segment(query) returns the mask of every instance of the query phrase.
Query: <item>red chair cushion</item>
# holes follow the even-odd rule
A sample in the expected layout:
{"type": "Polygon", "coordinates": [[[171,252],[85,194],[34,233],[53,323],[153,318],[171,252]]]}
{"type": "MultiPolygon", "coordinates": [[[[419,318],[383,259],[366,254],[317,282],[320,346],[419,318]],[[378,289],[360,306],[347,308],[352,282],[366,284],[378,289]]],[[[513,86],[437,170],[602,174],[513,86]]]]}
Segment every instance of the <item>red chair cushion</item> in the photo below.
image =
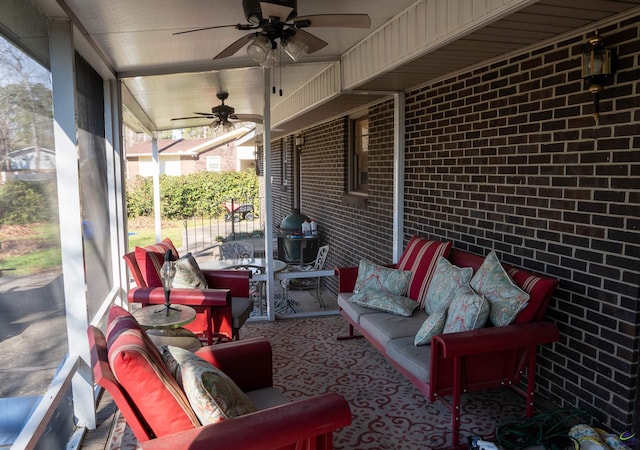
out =
{"type": "Polygon", "coordinates": [[[140,412],[157,437],[167,435],[200,426],[200,422],[191,407],[186,396],[168,370],[157,348],[129,312],[118,306],[113,306],[109,313],[109,323],[107,331],[107,341],[109,364],[117,380],[140,412]]]}
{"type": "Polygon", "coordinates": [[[175,246],[169,238],[165,238],[163,241],[146,247],[140,247],[136,246],[135,251],[135,255],[138,266],[143,277],[146,281],[148,287],[162,287],[162,281],[160,275],[161,268],[164,262],[164,256],[167,250],[172,250],[173,260],[177,260],[179,256],[175,246]]]}
{"type": "Polygon", "coordinates": [[[401,256],[396,268],[402,270],[408,270],[412,272],[407,297],[420,302],[420,308],[424,309],[425,296],[436,266],[437,261],[440,256],[447,257],[453,242],[431,241],[418,236],[413,236],[401,256]]]}

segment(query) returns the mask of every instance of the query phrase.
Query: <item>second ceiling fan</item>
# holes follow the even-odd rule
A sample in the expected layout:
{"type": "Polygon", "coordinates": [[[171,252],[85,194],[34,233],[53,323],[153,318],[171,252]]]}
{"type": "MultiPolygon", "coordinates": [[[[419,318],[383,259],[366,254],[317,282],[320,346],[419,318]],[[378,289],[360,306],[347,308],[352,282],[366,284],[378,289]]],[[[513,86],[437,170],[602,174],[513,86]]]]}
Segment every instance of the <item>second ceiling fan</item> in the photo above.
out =
{"type": "Polygon", "coordinates": [[[306,32],[301,28],[317,27],[369,28],[371,24],[370,17],[366,14],[332,14],[297,16],[297,0],[273,0],[269,1],[243,0],[243,10],[248,23],[244,24],[224,25],[211,26],[174,33],[174,35],[219,28],[233,27],[239,30],[255,31],[240,38],[221,51],[214,59],[228,58],[236,53],[243,47],[248,44],[247,52],[249,57],[256,62],[263,64],[269,57],[273,57],[279,40],[283,49],[293,61],[297,61],[305,54],[313,53],[325,47],[328,43],[310,33],[306,32]]]}
{"type": "Polygon", "coordinates": [[[195,119],[214,119],[210,126],[215,129],[221,129],[225,131],[229,131],[234,128],[233,121],[242,122],[252,122],[262,124],[263,120],[262,116],[257,114],[236,114],[234,108],[224,103],[228,96],[228,92],[220,92],[215,95],[221,101],[220,105],[211,108],[211,113],[194,112],[195,116],[174,118],[172,121],[195,119]]]}

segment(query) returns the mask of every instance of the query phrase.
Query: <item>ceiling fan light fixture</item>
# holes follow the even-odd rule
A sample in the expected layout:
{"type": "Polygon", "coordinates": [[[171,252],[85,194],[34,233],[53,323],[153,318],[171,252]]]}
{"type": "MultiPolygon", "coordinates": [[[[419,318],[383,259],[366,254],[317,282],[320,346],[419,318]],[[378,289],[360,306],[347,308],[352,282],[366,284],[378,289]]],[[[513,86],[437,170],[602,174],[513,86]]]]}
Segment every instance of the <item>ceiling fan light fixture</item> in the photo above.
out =
{"type": "Polygon", "coordinates": [[[310,46],[294,34],[283,41],[283,47],[286,54],[295,62],[299,61],[307,52],[310,46]]]}
{"type": "Polygon", "coordinates": [[[228,133],[234,130],[235,130],[235,126],[233,123],[226,121],[221,124],[221,129],[224,134],[228,133]]]}
{"type": "Polygon", "coordinates": [[[271,40],[266,36],[262,34],[258,34],[247,47],[247,53],[250,58],[257,63],[262,64],[266,61],[269,56],[273,46],[271,40]]]}
{"type": "Polygon", "coordinates": [[[277,48],[278,47],[275,47],[270,50],[267,56],[266,60],[261,63],[261,66],[266,67],[276,67],[280,62],[280,53],[277,48]]]}

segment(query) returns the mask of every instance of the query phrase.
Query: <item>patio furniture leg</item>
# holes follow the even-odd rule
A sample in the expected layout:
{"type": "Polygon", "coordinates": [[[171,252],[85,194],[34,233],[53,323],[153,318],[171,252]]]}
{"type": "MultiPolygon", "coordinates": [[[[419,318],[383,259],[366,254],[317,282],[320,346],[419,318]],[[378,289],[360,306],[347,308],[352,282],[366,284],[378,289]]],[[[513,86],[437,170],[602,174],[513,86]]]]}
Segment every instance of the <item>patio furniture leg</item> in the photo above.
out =
{"type": "Polygon", "coordinates": [[[325,306],[323,302],[321,291],[320,278],[318,277],[315,291],[316,293],[317,299],[322,310],[325,310],[325,306]]]}
{"type": "Polygon", "coordinates": [[[456,450],[459,446],[460,419],[461,413],[461,391],[462,385],[461,381],[462,367],[462,361],[460,357],[456,357],[454,361],[453,388],[452,411],[452,448],[456,450]]]}
{"type": "Polygon", "coordinates": [[[361,335],[356,335],[354,332],[354,328],[352,324],[349,324],[349,334],[345,336],[339,336],[338,335],[337,340],[346,340],[363,338],[365,336],[361,335]]]}

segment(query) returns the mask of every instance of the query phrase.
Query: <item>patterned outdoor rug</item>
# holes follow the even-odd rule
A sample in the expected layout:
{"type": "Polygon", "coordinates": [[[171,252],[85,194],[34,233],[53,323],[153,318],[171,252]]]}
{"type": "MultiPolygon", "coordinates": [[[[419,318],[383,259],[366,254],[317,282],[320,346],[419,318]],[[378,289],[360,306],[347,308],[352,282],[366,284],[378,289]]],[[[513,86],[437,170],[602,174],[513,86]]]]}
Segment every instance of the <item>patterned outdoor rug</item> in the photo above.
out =
{"type": "MultiPolygon", "coordinates": [[[[274,383],[292,400],[306,398],[323,392],[336,392],[344,396],[350,405],[353,417],[353,424],[333,434],[335,449],[352,450],[394,449],[403,450],[442,448],[451,444],[451,413],[441,402],[431,403],[364,339],[337,341],[336,337],[347,333],[347,325],[339,315],[312,318],[279,320],[274,322],[248,323],[242,329],[242,338],[265,337],[272,343],[274,356],[274,383]]],[[[525,401],[508,389],[499,389],[486,392],[463,395],[463,405],[461,442],[466,442],[469,436],[476,435],[490,438],[495,431],[496,425],[507,419],[524,417],[525,401]]],[[[130,431],[120,418],[109,449],[136,449],[137,445],[130,431]]]]}

